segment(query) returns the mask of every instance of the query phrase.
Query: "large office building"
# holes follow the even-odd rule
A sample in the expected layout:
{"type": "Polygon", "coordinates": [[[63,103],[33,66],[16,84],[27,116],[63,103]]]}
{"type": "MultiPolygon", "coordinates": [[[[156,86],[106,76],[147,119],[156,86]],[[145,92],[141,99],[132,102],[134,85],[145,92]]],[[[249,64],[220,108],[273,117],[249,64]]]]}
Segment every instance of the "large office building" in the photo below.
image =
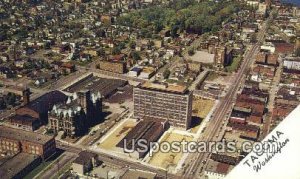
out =
{"type": "Polygon", "coordinates": [[[133,97],[134,103],[134,117],[146,120],[163,121],[169,121],[170,125],[174,127],[187,129],[191,126],[192,110],[192,92],[188,91],[187,87],[183,86],[167,84],[160,84],[147,82],[140,85],[134,89],[134,93],[133,97]]]}

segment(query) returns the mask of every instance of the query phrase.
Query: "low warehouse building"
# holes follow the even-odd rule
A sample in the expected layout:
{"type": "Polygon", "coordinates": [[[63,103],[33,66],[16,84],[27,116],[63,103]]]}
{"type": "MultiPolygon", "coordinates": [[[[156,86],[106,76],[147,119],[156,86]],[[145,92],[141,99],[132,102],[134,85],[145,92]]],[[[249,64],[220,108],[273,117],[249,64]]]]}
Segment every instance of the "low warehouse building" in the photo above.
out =
{"type": "Polygon", "coordinates": [[[124,152],[132,150],[134,151],[130,153],[130,156],[132,156],[135,158],[142,158],[149,152],[150,142],[155,142],[159,140],[159,139],[167,128],[168,124],[167,123],[150,121],[141,121],[117,144],[117,147],[124,152]],[[145,151],[138,144],[139,139],[140,140],[145,140],[147,145],[148,149],[149,150],[145,151]]]}

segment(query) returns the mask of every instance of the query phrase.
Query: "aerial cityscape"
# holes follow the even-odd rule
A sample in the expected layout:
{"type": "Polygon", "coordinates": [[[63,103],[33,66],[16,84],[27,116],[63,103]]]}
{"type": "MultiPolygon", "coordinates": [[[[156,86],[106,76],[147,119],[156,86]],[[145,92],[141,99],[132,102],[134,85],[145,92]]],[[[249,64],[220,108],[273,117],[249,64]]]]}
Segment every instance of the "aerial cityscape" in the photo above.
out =
{"type": "MultiPolygon", "coordinates": [[[[75,178],[114,179],[223,179],[269,134],[300,104],[300,0],[105,0],[0,0],[0,179],[71,179],[75,178]]],[[[262,167],[257,166],[253,169],[257,171],[262,167]]]]}

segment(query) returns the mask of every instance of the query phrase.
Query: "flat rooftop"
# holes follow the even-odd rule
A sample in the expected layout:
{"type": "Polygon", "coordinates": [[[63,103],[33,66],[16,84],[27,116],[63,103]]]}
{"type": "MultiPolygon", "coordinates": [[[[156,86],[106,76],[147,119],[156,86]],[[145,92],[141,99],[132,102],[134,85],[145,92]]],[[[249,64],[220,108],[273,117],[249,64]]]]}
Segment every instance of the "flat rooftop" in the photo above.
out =
{"type": "Polygon", "coordinates": [[[44,135],[37,133],[27,131],[23,130],[17,129],[1,126],[0,127],[0,137],[16,140],[21,141],[28,141],[40,144],[42,144],[42,145],[46,143],[52,139],[52,137],[44,135]]]}
{"type": "Polygon", "coordinates": [[[236,147],[239,149],[241,149],[244,142],[249,142],[254,143],[253,141],[241,138],[240,139],[240,134],[241,136],[242,132],[236,131],[226,131],[223,138],[227,141],[234,141],[236,143],[236,147]]]}
{"type": "MultiPolygon", "coordinates": [[[[145,145],[149,146],[150,144],[150,142],[156,142],[161,136],[165,130],[163,124],[159,122],[149,121],[141,121],[117,144],[117,147],[122,148],[124,149],[125,147],[128,149],[134,148],[137,152],[139,148],[140,150],[140,146],[138,146],[136,141],[143,139],[147,141],[147,144],[145,145]],[[125,144],[126,142],[126,146],[125,144]]],[[[144,155],[149,151],[142,151],[144,152],[139,152],[140,156],[142,157],[146,156],[144,155]]]]}
{"type": "Polygon", "coordinates": [[[286,57],[282,60],[287,61],[300,61],[300,57],[293,57],[289,56],[287,57],[286,57]]]}
{"type": "Polygon", "coordinates": [[[15,178],[13,177],[17,174],[38,158],[38,156],[32,154],[24,153],[19,153],[12,158],[1,165],[0,166],[0,174],[1,178],[15,178]]]}
{"type": "Polygon", "coordinates": [[[83,151],[81,152],[80,152],[78,157],[75,159],[73,163],[80,164],[84,165],[89,162],[92,158],[96,158],[97,156],[98,155],[87,151],[83,151]]]}
{"type": "Polygon", "coordinates": [[[208,163],[207,168],[206,166],[206,171],[211,172],[212,172],[225,175],[228,174],[233,167],[234,166],[223,163],[218,162],[213,160],[209,160],[208,163]]]}
{"type": "Polygon", "coordinates": [[[146,82],[140,85],[142,86],[139,86],[143,89],[158,90],[156,91],[168,92],[179,93],[184,94],[187,90],[187,86],[179,85],[170,84],[164,83],[165,84],[161,83],[156,83],[146,82]]]}
{"type": "Polygon", "coordinates": [[[122,177],[122,179],[136,179],[140,178],[151,179],[155,179],[157,176],[157,174],[146,171],[136,170],[130,169],[128,170],[127,170],[125,174],[122,177]]]}
{"type": "Polygon", "coordinates": [[[89,90],[93,93],[95,93],[100,92],[105,98],[107,97],[116,91],[118,88],[123,87],[127,84],[128,84],[128,82],[124,80],[116,79],[100,78],[102,77],[91,76],[70,86],[64,90],[64,91],[72,93],[77,92],[83,90],[89,90]]]}

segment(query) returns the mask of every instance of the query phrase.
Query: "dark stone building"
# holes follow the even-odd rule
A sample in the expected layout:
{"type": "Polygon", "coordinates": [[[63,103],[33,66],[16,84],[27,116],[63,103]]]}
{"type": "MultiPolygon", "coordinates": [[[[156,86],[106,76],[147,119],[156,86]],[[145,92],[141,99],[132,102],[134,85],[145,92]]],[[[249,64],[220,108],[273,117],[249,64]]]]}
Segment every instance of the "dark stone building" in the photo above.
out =
{"type": "MultiPolygon", "coordinates": [[[[40,125],[47,124],[48,122],[48,111],[52,109],[53,105],[59,103],[66,101],[68,97],[63,92],[59,91],[52,91],[48,93],[47,93],[36,99],[28,103],[22,107],[16,110],[16,115],[21,116],[23,116],[23,120],[24,119],[26,118],[24,116],[31,117],[29,118],[35,119],[39,121],[40,125]]],[[[19,120],[22,117],[18,117],[19,120]]]]}
{"type": "Polygon", "coordinates": [[[80,91],[82,92],[75,93],[71,96],[69,96],[67,100],[60,103],[56,103],[50,111],[49,114],[49,127],[56,133],[59,131],[64,131],[67,136],[73,137],[81,135],[85,133],[88,129],[90,127],[98,123],[102,120],[102,101],[100,93],[96,94],[92,93],[89,91],[80,91]]]}

